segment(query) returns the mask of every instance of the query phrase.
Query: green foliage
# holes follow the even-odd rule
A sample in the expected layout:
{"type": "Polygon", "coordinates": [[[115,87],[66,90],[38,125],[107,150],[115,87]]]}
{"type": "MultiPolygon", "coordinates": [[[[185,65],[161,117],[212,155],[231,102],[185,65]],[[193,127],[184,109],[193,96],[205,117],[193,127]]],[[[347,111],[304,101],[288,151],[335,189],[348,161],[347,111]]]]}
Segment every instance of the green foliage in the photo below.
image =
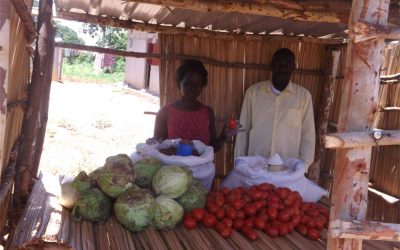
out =
{"type": "Polygon", "coordinates": [[[83,39],[78,36],[77,32],[68,27],[63,25],[59,22],[56,22],[56,37],[62,38],[63,42],[78,44],[83,44],[85,43],[83,39]]]}
{"type": "Polygon", "coordinates": [[[112,74],[103,72],[96,74],[93,68],[93,63],[84,61],[80,63],[69,63],[68,60],[64,60],[62,67],[62,74],[63,74],[62,78],[66,80],[85,82],[109,83],[123,82],[125,78],[125,73],[124,69],[125,63],[123,60],[117,60],[117,65],[116,70],[112,74]],[[117,66],[119,61],[123,62],[123,65],[121,62],[121,66],[117,66]]]}
{"type": "Polygon", "coordinates": [[[80,54],[76,57],[75,63],[81,64],[86,63],[88,63],[89,64],[94,62],[95,58],[95,56],[90,54],[84,53],[80,54]]]}
{"type": "Polygon", "coordinates": [[[96,44],[102,47],[118,49],[122,50],[126,50],[127,44],[127,31],[123,29],[96,25],[88,24],[84,24],[83,28],[83,32],[88,34],[92,37],[97,39],[97,40],[96,44]]]}

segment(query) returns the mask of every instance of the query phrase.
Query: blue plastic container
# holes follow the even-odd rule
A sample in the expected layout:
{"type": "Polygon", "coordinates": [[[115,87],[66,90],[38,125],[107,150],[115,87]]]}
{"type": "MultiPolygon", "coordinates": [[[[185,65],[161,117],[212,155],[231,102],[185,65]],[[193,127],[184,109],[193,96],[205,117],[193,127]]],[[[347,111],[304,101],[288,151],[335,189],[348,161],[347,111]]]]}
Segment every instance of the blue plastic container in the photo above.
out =
{"type": "Polygon", "coordinates": [[[177,150],[176,155],[181,156],[191,156],[193,151],[193,146],[192,144],[184,143],[179,143],[178,146],[177,150]]]}

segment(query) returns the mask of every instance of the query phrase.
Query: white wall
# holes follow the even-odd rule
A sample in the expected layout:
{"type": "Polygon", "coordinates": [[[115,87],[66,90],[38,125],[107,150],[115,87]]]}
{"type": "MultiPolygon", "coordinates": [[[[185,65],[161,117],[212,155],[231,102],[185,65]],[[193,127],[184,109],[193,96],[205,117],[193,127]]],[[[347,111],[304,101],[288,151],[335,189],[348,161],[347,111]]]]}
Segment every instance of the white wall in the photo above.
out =
{"type": "MultiPolygon", "coordinates": [[[[146,59],[128,57],[126,58],[125,73],[125,82],[130,84],[139,89],[144,88],[145,80],[145,71],[146,59]]],[[[148,37],[146,32],[132,31],[128,31],[128,36],[127,51],[142,52],[146,52],[147,48],[147,41],[148,37]]]]}
{"type": "Polygon", "coordinates": [[[151,66],[150,75],[149,90],[151,93],[159,95],[160,90],[159,89],[159,66],[153,65],[151,66]]]}

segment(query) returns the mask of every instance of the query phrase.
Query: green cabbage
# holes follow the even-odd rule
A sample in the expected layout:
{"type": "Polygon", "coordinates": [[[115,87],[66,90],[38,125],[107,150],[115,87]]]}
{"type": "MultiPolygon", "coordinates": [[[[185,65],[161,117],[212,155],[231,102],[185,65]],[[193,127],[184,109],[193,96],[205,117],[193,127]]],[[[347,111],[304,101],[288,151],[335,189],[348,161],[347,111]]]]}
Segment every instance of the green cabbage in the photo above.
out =
{"type": "Polygon", "coordinates": [[[127,155],[123,154],[119,154],[119,155],[108,157],[105,164],[102,168],[94,171],[98,171],[92,174],[92,178],[96,179],[97,184],[101,189],[105,193],[109,196],[115,198],[122,193],[127,189],[132,186],[136,178],[136,174],[133,168],[133,164],[131,160],[127,155]]]}
{"type": "Polygon", "coordinates": [[[84,190],[80,192],[79,199],[75,203],[71,216],[72,219],[77,221],[86,220],[96,222],[106,219],[109,215],[111,211],[112,206],[112,202],[109,197],[104,194],[97,188],[91,188],[93,189],[84,190]]]}
{"type": "Polygon", "coordinates": [[[78,191],[80,191],[87,190],[91,188],[91,182],[89,177],[85,171],[81,171],[74,179],[71,184],[71,188],[72,187],[78,191]]]}
{"type": "Polygon", "coordinates": [[[193,179],[192,185],[191,185],[185,193],[176,199],[176,201],[180,204],[181,204],[185,211],[186,212],[190,212],[192,209],[197,208],[203,208],[205,205],[206,199],[206,195],[208,191],[202,184],[199,180],[193,179]]]}
{"type": "Polygon", "coordinates": [[[155,174],[162,165],[160,161],[154,158],[146,158],[141,160],[134,165],[134,168],[137,174],[137,177],[135,183],[139,186],[143,188],[149,188],[151,187],[153,178],[155,174]]]}
{"type": "Polygon", "coordinates": [[[154,198],[148,190],[142,189],[138,189],[131,187],[121,194],[117,199],[114,204],[114,212],[116,217],[119,222],[130,230],[130,231],[137,232],[141,231],[145,228],[150,224],[154,217],[155,207],[156,203],[154,198]]]}
{"type": "Polygon", "coordinates": [[[192,182],[192,172],[186,168],[178,166],[174,166],[165,166],[160,168],[156,173],[154,177],[152,182],[153,188],[157,195],[164,195],[170,198],[176,198],[184,194],[192,182]]]}
{"type": "Polygon", "coordinates": [[[174,200],[162,195],[158,197],[157,196],[156,201],[157,202],[156,207],[155,214],[153,223],[156,228],[159,229],[164,229],[171,228],[175,227],[178,222],[182,219],[184,211],[182,207],[179,203],[174,200]]]}

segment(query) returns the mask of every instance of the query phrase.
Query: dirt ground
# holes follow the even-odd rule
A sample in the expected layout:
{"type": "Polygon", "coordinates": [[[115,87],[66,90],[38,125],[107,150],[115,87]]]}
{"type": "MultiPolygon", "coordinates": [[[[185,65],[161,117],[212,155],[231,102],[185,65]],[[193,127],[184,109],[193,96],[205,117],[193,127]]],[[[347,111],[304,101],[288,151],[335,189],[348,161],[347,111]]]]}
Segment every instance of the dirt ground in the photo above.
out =
{"type": "Polygon", "coordinates": [[[143,111],[150,111],[157,112],[159,108],[159,98],[142,91],[122,89],[122,85],[108,85],[104,84],[67,82],[62,83],[52,82],[49,110],[49,117],[43,151],[40,164],[40,170],[54,174],[76,175],[81,170],[90,171],[104,164],[105,159],[109,156],[121,153],[129,154],[134,151],[137,143],[144,142],[147,138],[152,137],[155,119],[155,115],[146,115],[143,111]]]}

